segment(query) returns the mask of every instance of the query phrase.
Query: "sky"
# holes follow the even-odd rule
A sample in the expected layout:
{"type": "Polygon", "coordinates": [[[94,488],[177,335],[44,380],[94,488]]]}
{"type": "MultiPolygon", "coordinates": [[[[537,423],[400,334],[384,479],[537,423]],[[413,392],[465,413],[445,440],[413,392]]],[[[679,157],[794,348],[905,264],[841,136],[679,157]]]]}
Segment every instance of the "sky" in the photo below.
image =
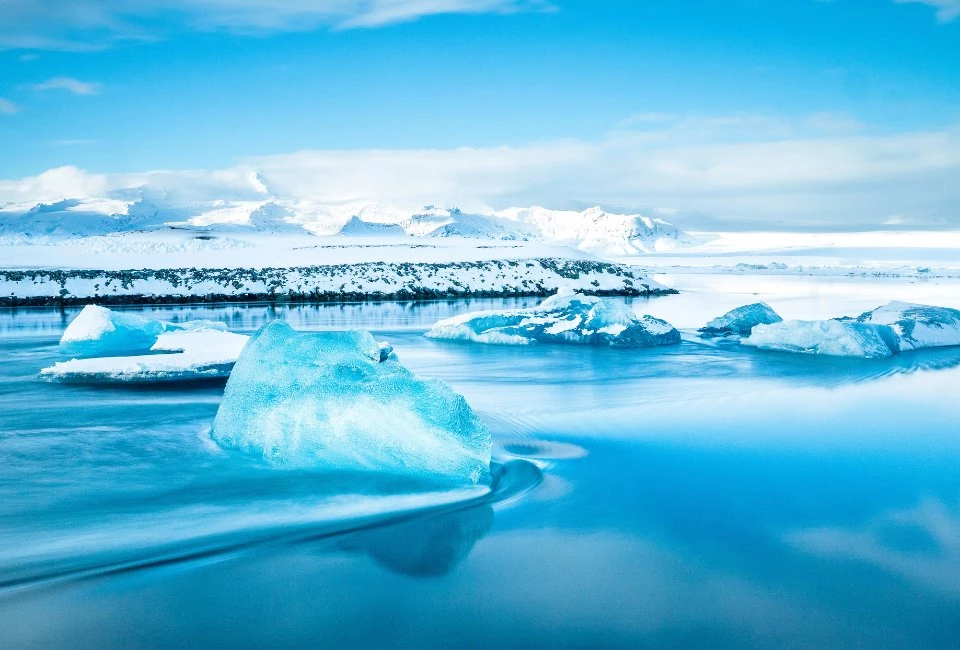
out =
{"type": "Polygon", "coordinates": [[[674,211],[698,225],[735,228],[960,227],[960,0],[273,0],[0,0],[0,180],[0,202],[41,202],[108,193],[143,184],[158,186],[186,201],[271,195],[329,200],[368,199],[490,205],[540,204],[555,208],[593,205],[674,211]]]}

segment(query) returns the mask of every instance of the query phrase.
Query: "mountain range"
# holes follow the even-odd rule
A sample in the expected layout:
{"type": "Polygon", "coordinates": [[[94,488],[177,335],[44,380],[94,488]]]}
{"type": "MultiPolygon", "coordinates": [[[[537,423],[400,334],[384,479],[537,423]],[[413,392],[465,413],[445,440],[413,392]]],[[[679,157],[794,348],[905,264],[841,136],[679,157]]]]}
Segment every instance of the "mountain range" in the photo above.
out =
{"type": "Polygon", "coordinates": [[[540,242],[570,247],[601,256],[615,257],[669,251],[696,245],[699,240],[667,221],[638,214],[617,214],[597,206],[582,211],[549,209],[537,206],[467,212],[455,207],[427,206],[412,208],[381,202],[355,201],[335,203],[304,200],[271,199],[258,201],[218,200],[180,204],[159,193],[142,192],[136,196],[71,199],[33,205],[11,204],[0,206],[0,236],[18,238],[71,238],[168,229],[188,229],[208,233],[251,232],[353,237],[444,237],[486,240],[540,242]]]}

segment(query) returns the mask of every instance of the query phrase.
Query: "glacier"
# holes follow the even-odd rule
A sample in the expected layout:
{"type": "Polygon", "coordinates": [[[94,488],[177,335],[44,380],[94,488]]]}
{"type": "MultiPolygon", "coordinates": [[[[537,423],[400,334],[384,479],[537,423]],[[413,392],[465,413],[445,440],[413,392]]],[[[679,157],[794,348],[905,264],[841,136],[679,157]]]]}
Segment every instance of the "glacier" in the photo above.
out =
{"type": "Polygon", "coordinates": [[[201,330],[226,330],[226,324],[209,321],[192,321],[178,324],[159,320],[149,319],[137,314],[118,312],[96,305],[86,305],[70,323],[60,339],[59,348],[61,353],[81,357],[105,357],[149,353],[160,335],[167,332],[201,330]]]}
{"type": "Polygon", "coordinates": [[[69,383],[156,382],[223,378],[229,375],[234,364],[248,340],[248,336],[211,328],[202,328],[170,331],[159,334],[147,354],[127,356],[111,356],[74,359],[57,363],[40,371],[40,378],[44,380],[69,383]]]}
{"type": "Polygon", "coordinates": [[[386,344],[379,343],[365,330],[299,333],[282,321],[266,324],[251,338],[233,368],[210,435],[222,447],[257,455],[276,467],[355,471],[383,471],[464,484],[486,483],[490,480],[491,434],[463,397],[441,380],[418,378],[402,365],[386,344]]]}
{"type": "Polygon", "coordinates": [[[736,308],[710,321],[703,327],[698,330],[703,336],[716,336],[729,335],[748,336],[756,325],[766,325],[778,323],[783,320],[773,309],[763,302],[759,302],[736,308]]]}
{"type": "Polygon", "coordinates": [[[953,346],[960,345],[960,310],[942,307],[894,301],[870,311],[864,313],[857,317],[856,322],[887,326],[891,328],[896,338],[896,351],[909,351],[923,348],[953,346]]]}
{"type": "Polygon", "coordinates": [[[492,344],[524,345],[534,343],[571,343],[615,346],[620,347],[650,347],[680,343],[680,334],[673,326],[662,320],[646,315],[639,317],[622,301],[577,293],[561,291],[545,300],[537,307],[516,310],[472,312],[436,322],[424,336],[435,339],[464,340],[492,344]]]}
{"type": "Polygon", "coordinates": [[[759,349],[839,357],[881,358],[893,355],[896,351],[895,335],[889,326],[836,319],[810,321],[794,320],[765,325],[761,324],[754,327],[749,337],[742,340],[741,344],[759,349]]]}

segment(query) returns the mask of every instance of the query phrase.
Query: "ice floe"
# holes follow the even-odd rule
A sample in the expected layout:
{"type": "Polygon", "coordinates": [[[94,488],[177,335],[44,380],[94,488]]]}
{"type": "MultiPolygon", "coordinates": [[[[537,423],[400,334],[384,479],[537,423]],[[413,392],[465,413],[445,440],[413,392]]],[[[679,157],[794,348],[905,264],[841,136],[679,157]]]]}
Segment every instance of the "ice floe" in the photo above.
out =
{"type": "Polygon", "coordinates": [[[662,320],[646,315],[638,317],[622,300],[610,299],[570,292],[562,292],[545,300],[537,307],[513,310],[472,312],[437,322],[425,335],[430,338],[474,341],[482,343],[520,345],[535,343],[571,343],[605,345],[621,347],[649,347],[680,343],[680,334],[673,326],[662,320]]]}
{"type": "Polygon", "coordinates": [[[741,344],[761,349],[829,356],[873,358],[889,357],[896,351],[891,346],[894,337],[890,327],[846,320],[828,319],[810,321],[794,320],[754,327],[750,336],[742,340],[741,344]]]}
{"type": "Polygon", "coordinates": [[[897,351],[907,351],[924,348],[952,346],[960,346],[960,310],[948,308],[894,301],[858,316],[857,322],[889,326],[896,336],[897,351]]]}
{"type": "Polygon", "coordinates": [[[960,310],[895,301],[862,314],[855,318],[849,317],[810,321],[798,320],[756,325],[749,336],[740,342],[745,345],[762,349],[832,356],[880,358],[917,349],[960,345],[960,310]]]}
{"type": "Polygon", "coordinates": [[[211,433],[219,445],[255,454],[280,467],[308,467],[335,470],[377,470],[471,484],[488,481],[490,474],[491,437],[488,429],[463,398],[442,381],[416,377],[366,331],[299,333],[279,320],[260,328],[244,349],[230,376],[211,433]]]}
{"type": "Polygon", "coordinates": [[[729,335],[748,336],[755,325],[779,323],[783,320],[773,309],[763,302],[759,302],[736,308],[708,322],[705,327],[698,329],[704,336],[716,336],[729,335]]]}
{"type": "Polygon", "coordinates": [[[197,329],[193,330],[178,330],[160,333],[150,348],[151,354],[74,359],[57,363],[40,371],[40,377],[45,380],[75,383],[88,382],[145,382],[178,381],[227,377],[249,337],[217,329],[197,329]]]}
{"type": "Polygon", "coordinates": [[[182,323],[175,323],[145,318],[139,314],[119,312],[95,305],[87,305],[81,311],[69,324],[60,340],[60,351],[65,354],[86,357],[100,357],[139,354],[144,354],[150,351],[160,335],[167,332],[201,330],[226,330],[225,324],[208,321],[194,321],[182,323]]]}

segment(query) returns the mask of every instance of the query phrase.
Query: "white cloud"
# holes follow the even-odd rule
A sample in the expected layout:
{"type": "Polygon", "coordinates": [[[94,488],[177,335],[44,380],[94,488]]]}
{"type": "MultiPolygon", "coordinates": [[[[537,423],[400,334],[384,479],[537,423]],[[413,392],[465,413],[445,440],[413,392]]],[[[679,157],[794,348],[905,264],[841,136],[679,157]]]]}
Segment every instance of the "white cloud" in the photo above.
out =
{"type": "Polygon", "coordinates": [[[937,19],[941,22],[949,22],[960,16],[960,0],[895,0],[895,2],[903,4],[926,4],[936,9],[936,13],[937,19]]]}
{"type": "Polygon", "coordinates": [[[81,81],[70,77],[55,77],[34,85],[31,87],[37,91],[60,90],[65,90],[78,95],[89,95],[98,94],[102,84],[81,81]]]}
{"type": "MultiPolygon", "coordinates": [[[[541,204],[550,207],[603,203],[632,207],[658,206],[708,214],[728,224],[799,225],[882,225],[892,219],[960,225],[960,129],[871,135],[810,131],[805,119],[787,121],[751,116],[687,118],[654,129],[614,132],[598,140],[563,140],[516,146],[445,149],[381,149],[306,151],[247,159],[229,169],[214,171],[165,172],[96,176],[103,191],[145,184],[191,200],[236,199],[261,196],[251,178],[256,172],[274,196],[328,201],[369,200],[492,206],[541,204]],[[730,138],[731,128],[751,136],[737,141],[730,138]]],[[[0,201],[52,200],[71,197],[77,181],[60,185],[43,176],[0,183],[0,201]]],[[[70,178],[83,177],[83,171],[58,171],[70,178]]]]}
{"type": "Polygon", "coordinates": [[[262,33],[309,30],[324,26],[335,28],[367,28],[414,20],[430,15],[468,13],[508,13],[552,8],[548,0],[274,0],[268,3],[257,0],[86,0],[82,3],[71,0],[5,0],[0,3],[0,47],[32,49],[100,49],[117,40],[150,40],[161,37],[171,29],[225,30],[243,33],[262,33]]]}
{"type": "Polygon", "coordinates": [[[15,103],[10,100],[4,98],[0,98],[0,114],[13,114],[19,112],[19,107],[15,103]]]}

